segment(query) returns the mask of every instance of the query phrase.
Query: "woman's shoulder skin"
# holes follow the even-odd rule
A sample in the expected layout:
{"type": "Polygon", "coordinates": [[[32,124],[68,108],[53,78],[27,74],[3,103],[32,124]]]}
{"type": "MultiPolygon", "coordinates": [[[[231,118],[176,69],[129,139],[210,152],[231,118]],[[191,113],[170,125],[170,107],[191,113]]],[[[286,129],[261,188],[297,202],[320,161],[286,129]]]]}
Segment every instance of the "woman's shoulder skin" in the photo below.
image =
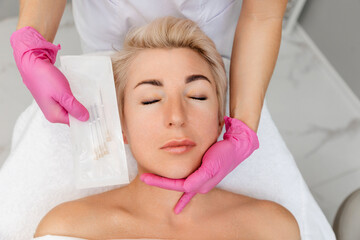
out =
{"type": "Polygon", "coordinates": [[[275,202],[267,200],[263,200],[254,198],[240,194],[233,193],[228,191],[217,188],[215,194],[221,197],[221,201],[217,200],[219,203],[223,201],[225,205],[231,205],[232,209],[227,210],[225,217],[233,226],[235,239],[256,239],[297,240],[301,240],[299,227],[295,218],[291,213],[291,212],[281,205],[275,202]]]}
{"type": "Polygon", "coordinates": [[[61,203],[49,211],[41,220],[37,227],[34,237],[39,237],[43,236],[48,235],[69,236],[82,238],[81,233],[77,232],[81,229],[77,225],[74,216],[80,216],[78,217],[84,216],[90,212],[91,208],[87,205],[82,202],[76,201],[71,201],[69,202],[61,203]],[[72,230],[70,235],[69,232],[70,228],[72,230]]]}
{"type": "MultiPolygon", "coordinates": [[[[227,191],[217,188],[215,188],[206,194],[199,194],[203,200],[198,201],[200,207],[204,209],[204,214],[199,217],[199,223],[191,229],[182,229],[192,233],[195,228],[198,235],[223,236],[221,239],[257,239],[296,240],[300,239],[300,231],[296,220],[292,214],[284,207],[274,202],[266,200],[261,200],[227,191]]],[[[117,211],[117,214],[112,214],[112,206],[106,201],[108,194],[104,193],[69,202],[63,203],[52,209],[41,221],[36,232],[35,237],[47,235],[56,235],[69,236],[90,239],[95,236],[101,238],[103,233],[108,231],[112,231],[109,226],[123,226],[123,231],[118,228],[119,233],[131,229],[136,226],[130,226],[128,219],[130,219],[125,206],[123,210],[117,211]]]]}
{"type": "MultiPolygon", "coordinates": [[[[87,239],[101,239],[103,236],[103,232],[109,230],[109,222],[112,222],[116,217],[116,221],[120,220],[111,210],[110,204],[107,202],[107,198],[101,196],[107,196],[103,193],[93,195],[79,199],[62,203],[50,210],[41,220],[36,230],[34,237],[38,237],[48,235],[68,236],[87,239]]],[[[125,217],[121,218],[125,221],[125,217]]],[[[125,216],[125,210],[124,212],[123,216],[125,216]]]]}
{"type": "Polygon", "coordinates": [[[253,209],[257,213],[250,218],[251,224],[255,228],[253,228],[256,233],[257,239],[261,239],[294,240],[301,240],[300,233],[298,224],[295,218],[289,210],[282,206],[272,201],[266,200],[257,200],[247,206],[249,210],[253,209]]]}

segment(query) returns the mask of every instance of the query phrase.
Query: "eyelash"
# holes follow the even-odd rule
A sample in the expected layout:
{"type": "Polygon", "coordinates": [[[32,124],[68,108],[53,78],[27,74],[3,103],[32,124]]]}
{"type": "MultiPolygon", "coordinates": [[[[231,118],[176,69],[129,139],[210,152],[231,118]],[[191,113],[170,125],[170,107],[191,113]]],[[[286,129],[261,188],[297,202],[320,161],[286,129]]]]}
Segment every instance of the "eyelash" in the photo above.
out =
{"type": "MultiPolygon", "coordinates": [[[[161,100],[153,100],[151,101],[146,101],[141,103],[144,105],[146,105],[158,102],[159,101],[161,100]]],[[[195,97],[191,97],[192,99],[196,99],[197,100],[203,101],[207,99],[207,97],[198,97],[200,98],[195,97]]]]}

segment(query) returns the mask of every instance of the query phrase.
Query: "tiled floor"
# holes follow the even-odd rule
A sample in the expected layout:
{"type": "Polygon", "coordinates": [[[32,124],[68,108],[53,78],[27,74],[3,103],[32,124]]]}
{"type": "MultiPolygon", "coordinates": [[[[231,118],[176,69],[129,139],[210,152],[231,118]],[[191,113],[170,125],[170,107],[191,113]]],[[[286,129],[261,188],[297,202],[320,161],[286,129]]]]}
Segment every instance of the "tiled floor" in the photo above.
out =
{"type": "MultiPolygon", "coordinates": [[[[283,36],[282,43],[277,64],[266,95],[269,108],[273,118],[288,147],[294,156],[298,166],[320,206],[331,224],[340,204],[351,192],[360,187],[360,123],[360,102],[349,90],[343,81],[331,67],[299,26],[291,36],[283,36]]],[[[13,127],[18,116],[32,102],[32,97],[22,82],[12,56],[12,51],[9,41],[11,33],[16,29],[17,18],[11,18],[0,22],[0,29],[3,34],[0,37],[0,113],[0,167],[8,155],[13,127]]],[[[66,9],[56,37],[54,41],[55,44],[61,43],[62,48],[58,55],[81,54],[79,38],[73,23],[70,4],[66,9]]]]}

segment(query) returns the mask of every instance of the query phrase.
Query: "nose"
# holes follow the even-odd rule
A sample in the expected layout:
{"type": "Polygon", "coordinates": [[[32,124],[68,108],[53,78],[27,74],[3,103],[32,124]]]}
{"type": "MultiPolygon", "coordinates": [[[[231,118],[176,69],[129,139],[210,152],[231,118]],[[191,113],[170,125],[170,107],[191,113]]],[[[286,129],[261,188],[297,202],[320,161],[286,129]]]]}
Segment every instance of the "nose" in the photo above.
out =
{"type": "Polygon", "coordinates": [[[165,119],[165,123],[166,127],[183,127],[186,121],[186,111],[184,106],[184,102],[180,99],[174,99],[174,98],[168,100],[164,109],[165,113],[164,112],[165,119]]]}

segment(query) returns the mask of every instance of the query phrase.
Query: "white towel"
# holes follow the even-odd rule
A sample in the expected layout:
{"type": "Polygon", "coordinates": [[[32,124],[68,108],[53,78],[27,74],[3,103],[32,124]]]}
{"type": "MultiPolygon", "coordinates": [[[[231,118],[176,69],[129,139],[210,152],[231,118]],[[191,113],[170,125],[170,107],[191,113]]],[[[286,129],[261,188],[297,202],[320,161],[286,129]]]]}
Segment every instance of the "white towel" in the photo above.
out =
{"type": "MultiPolygon", "coordinates": [[[[85,240],[87,239],[79,238],[69,237],[65,236],[51,235],[48,235],[44,236],[31,239],[33,240],[85,240]]],[[[144,238],[140,239],[136,239],[139,240],[162,240],[160,239],[155,239],[144,238]]],[[[113,240],[134,240],[132,239],[110,239],[113,240]]]]}

